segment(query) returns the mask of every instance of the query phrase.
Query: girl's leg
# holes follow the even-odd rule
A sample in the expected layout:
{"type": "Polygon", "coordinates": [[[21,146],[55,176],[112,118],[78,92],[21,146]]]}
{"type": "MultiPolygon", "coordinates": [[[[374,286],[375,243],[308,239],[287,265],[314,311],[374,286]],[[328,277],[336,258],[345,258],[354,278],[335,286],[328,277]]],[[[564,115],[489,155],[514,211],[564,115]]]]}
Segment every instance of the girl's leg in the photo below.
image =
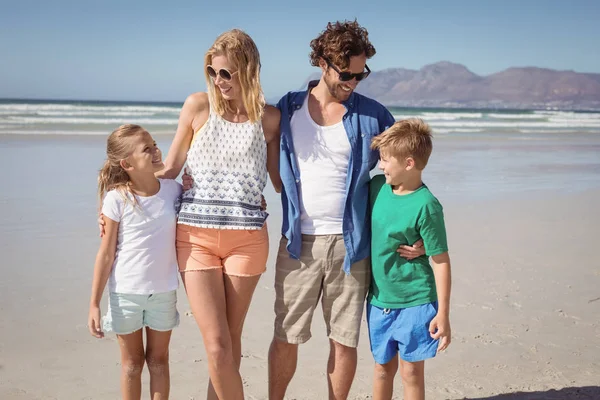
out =
{"type": "Polygon", "coordinates": [[[375,363],[373,387],[373,400],[391,400],[393,395],[393,385],[395,376],[398,370],[398,356],[396,356],[386,364],[381,364],[375,363]]]}
{"type": "Polygon", "coordinates": [[[127,335],[117,335],[118,340],[121,352],[121,391],[123,400],[141,400],[141,376],[145,360],[144,346],[143,341],[143,329],[127,335]]]}
{"type": "MultiPolygon", "coordinates": [[[[260,275],[247,277],[243,276],[232,276],[225,274],[223,276],[224,282],[226,302],[227,321],[231,339],[232,347],[232,354],[238,370],[240,366],[242,350],[241,349],[241,339],[244,323],[251,301],[254,292],[258,282],[260,279],[260,275]]],[[[209,382],[208,399],[213,400],[219,399],[211,382],[209,382]]]]}
{"type": "Polygon", "coordinates": [[[414,362],[408,362],[400,359],[400,371],[402,379],[404,391],[404,400],[424,400],[425,398],[424,366],[424,361],[414,362]]]}
{"type": "Polygon", "coordinates": [[[150,386],[151,400],[164,400],[169,398],[170,384],[169,361],[169,344],[172,331],[161,332],[146,327],[146,333],[147,341],[145,357],[149,372],[150,378],[150,386]]]}
{"type": "Polygon", "coordinates": [[[206,270],[185,272],[182,275],[190,306],[197,324],[201,331],[207,355],[210,378],[218,398],[229,400],[243,400],[243,387],[238,368],[233,356],[232,343],[227,320],[227,309],[223,273],[221,268],[215,268],[206,270]]]}

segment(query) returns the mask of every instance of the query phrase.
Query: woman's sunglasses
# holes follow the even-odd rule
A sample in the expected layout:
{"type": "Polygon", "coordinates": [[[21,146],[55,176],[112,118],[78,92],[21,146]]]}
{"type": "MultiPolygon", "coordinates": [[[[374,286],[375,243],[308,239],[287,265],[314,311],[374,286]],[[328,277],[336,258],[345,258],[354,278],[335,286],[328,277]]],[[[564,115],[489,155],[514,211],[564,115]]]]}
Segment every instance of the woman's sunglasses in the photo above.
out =
{"type": "Polygon", "coordinates": [[[220,69],[218,72],[210,65],[206,67],[208,75],[213,79],[216,79],[217,75],[222,79],[226,81],[230,81],[232,78],[238,71],[233,72],[233,73],[229,71],[226,69],[220,69]]]}
{"type": "Polygon", "coordinates": [[[341,71],[326,58],[324,58],[328,66],[338,73],[340,81],[349,81],[355,78],[358,81],[365,79],[370,75],[371,71],[366,63],[365,65],[366,71],[359,73],[353,73],[346,71],[341,71]]]}

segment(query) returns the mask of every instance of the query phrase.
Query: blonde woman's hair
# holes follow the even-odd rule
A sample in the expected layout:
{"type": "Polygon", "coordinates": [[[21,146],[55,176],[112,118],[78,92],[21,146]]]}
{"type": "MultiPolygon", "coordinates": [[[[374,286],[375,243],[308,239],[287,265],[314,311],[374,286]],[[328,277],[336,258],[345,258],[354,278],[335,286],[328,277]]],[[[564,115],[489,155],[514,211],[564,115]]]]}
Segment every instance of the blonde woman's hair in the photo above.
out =
{"type": "Polygon", "coordinates": [[[135,196],[131,196],[133,200],[128,195],[131,191],[129,186],[130,182],[129,176],[119,163],[133,152],[132,138],[148,132],[139,125],[129,124],[125,124],[114,130],[108,138],[106,152],[107,158],[103,166],[100,171],[98,179],[98,191],[99,203],[102,204],[103,199],[107,192],[114,189],[119,191],[126,201],[132,201],[136,204],[135,196]]]}
{"type": "Polygon", "coordinates": [[[223,33],[219,36],[205,54],[204,71],[206,79],[210,104],[219,115],[223,115],[227,112],[234,112],[228,101],[224,99],[220,91],[216,89],[211,77],[207,74],[206,67],[212,63],[212,57],[220,55],[226,56],[236,69],[237,73],[232,79],[239,79],[242,93],[242,99],[250,122],[256,122],[262,119],[264,108],[266,103],[260,82],[260,56],[257,46],[249,35],[237,28],[223,33]]]}
{"type": "Polygon", "coordinates": [[[379,135],[373,138],[371,145],[371,149],[378,150],[382,153],[391,155],[398,158],[403,158],[410,157],[414,159],[416,168],[420,170],[424,169],[432,152],[432,134],[429,125],[421,119],[415,118],[410,118],[395,122],[392,126],[379,135]]]}

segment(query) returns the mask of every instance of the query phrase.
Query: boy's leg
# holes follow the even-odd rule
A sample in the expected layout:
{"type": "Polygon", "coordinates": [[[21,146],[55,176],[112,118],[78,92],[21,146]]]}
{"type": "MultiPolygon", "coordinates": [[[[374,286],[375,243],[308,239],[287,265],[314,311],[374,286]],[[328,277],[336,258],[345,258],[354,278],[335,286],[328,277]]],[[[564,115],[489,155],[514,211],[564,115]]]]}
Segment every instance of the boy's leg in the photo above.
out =
{"type": "Polygon", "coordinates": [[[437,312],[437,302],[420,305],[406,308],[401,310],[394,336],[398,343],[400,360],[400,372],[402,379],[404,390],[404,399],[409,400],[423,400],[425,396],[424,362],[427,359],[435,357],[437,350],[438,341],[431,338],[429,330],[429,324],[435,316],[437,312]]]}
{"type": "Polygon", "coordinates": [[[373,396],[374,400],[391,400],[393,393],[393,381],[398,369],[398,343],[393,337],[397,328],[396,323],[400,316],[401,310],[383,309],[367,302],[366,308],[368,331],[371,351],[375,362],[373,382],[373,396]]]}
{"type": "Polygon", "coordinates": [[[146,333],[147,338],[146,353],[145,357],[150,377],[150,391],[152,400],[161,400],[168,399],[170,388],[169,353],[169,344],[172,331],[157,331],[147,328],[146,333]]]}
{"type": "Polygon", "coordinates": [[[392,360],[385,364],[381,364],[375,363],[373,387],[373,400],[391,400],[393,395],[393,384],[395,376],[398,370],[398,356],[396,355],[392,360]]]}
{"type": "Polygon", "coordinates": [[[123,400],[141,400],[141,377],[145,359],[143,340],[143,331],[140,329],[130,334],[124,335],[117,335],[118,340],[121,352],[121,391],[123,400]]]}
{"type": "Polygon", "coordinates": [[[404,400],[425,400],[425,394],[424,365],[425,361],[411,362],[400,360],[400,372],[402,379],[404,395],[404,400]]]}

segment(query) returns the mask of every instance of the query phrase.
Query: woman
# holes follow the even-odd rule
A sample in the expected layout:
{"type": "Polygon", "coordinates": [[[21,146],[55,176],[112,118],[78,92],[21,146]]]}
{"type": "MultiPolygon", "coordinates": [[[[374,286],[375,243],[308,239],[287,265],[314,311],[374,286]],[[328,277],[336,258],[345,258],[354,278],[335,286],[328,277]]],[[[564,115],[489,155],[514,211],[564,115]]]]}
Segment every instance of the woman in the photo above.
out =
{"type": "Polygon", "coordinates": [[[280,113],[275,107],[266,106],[259,79],[260,65],[259,52],[254,42],[246,33],[234,29],[220,35],[204,56],[208,93],[194,93],[187,98],[182,109],[176,134],[159,177],[176,179],[187,160],[187,169],[193,180],[192,188],[183,193],[181,208],[178,215],[177,242],[178,263],[193,314],[202,334],[208,358],[210,378],[208,399],[243,399],[243,386],[239,371],[241,359],[241,338],[244,321],[256,286],[266,267],[268,252],[268,236],[265,222],[267,214],[261,207],[261,199],[268,173],[277,193],[282,189],[278,170],[280,113]]]}

